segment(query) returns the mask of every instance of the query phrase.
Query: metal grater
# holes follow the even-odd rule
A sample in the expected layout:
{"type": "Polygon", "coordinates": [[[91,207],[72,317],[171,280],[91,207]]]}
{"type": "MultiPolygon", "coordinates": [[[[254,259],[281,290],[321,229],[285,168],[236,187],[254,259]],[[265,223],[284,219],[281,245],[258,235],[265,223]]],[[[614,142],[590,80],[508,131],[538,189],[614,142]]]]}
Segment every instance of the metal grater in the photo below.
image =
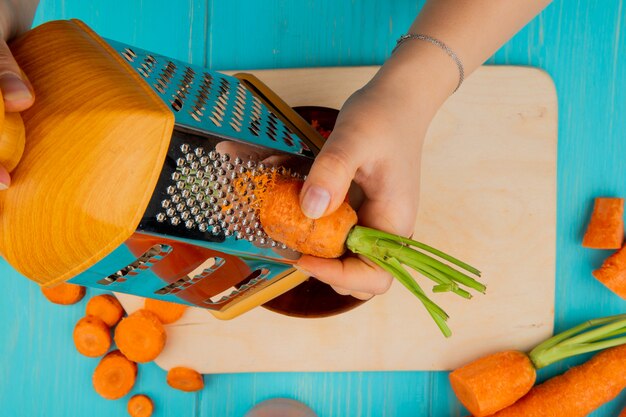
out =
{"type": "Polygon", "coordinates": [[[109,254],[68,281],[72,283],[207,308],[221,318],[230,318],[291,288],[306,279],[291,266],[299,254],[266,236],[254,210],[254,184],[248,180],[249,174],[272,170],[304,178],[322,142],[321,137],[265,86],[247,74],[225,75],[110,40],[105,40],[163,101],[175,116],[175,125],[162,171],[145,212],[133,235],[109,254]],[[239,193],[234,192],[235,183],[240,187],[239,193]]]}

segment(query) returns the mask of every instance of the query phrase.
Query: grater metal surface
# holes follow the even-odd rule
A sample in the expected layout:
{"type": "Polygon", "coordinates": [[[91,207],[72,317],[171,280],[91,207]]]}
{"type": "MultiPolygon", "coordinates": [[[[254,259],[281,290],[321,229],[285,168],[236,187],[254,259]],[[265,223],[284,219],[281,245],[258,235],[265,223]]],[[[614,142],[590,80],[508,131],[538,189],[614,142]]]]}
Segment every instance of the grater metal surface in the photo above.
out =
{"type": "Polygon", "coordinates": [[[224,312],[237,303],[267,288],[294,272],[292,264],[300,255],[268,237],[261,226],[254,207],[254,183],[249,177],[266,172],[276,172],[304,178],[312,163],[315,146],[293,130],[283,114],[277,114],[259,94],[241,79],[191,65],[117,42],[106,41],[143,78],[170,108],[174,114],[176,123],[164,165],[149,205],[133,237],[104,259],[70,281],[74,283],[170,301],[180,302],[224,312]]]}

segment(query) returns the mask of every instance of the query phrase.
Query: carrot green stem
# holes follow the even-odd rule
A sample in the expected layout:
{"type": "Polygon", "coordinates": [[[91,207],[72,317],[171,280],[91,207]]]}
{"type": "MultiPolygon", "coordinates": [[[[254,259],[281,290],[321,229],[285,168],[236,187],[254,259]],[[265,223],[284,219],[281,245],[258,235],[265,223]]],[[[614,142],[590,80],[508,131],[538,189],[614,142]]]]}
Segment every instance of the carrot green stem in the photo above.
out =
{"type": "Polygon", "coordinates": [[[451,335],[451,331],[446,322],[448,315],[428,297],[420,286],[404,267],[409,267],[437,284],[433,288],[433,293],[450,292],[464,298],[471,298],[470,292],[460,287],[462,286],[484,293],[486,289],[485,285],[466,274],[453,268],[443,260],[476,276],[480,276],[480,272],[475,268],[453,257],[422,243],[399,236],[360,226],[355,226],[349,233],[346,244],[350,251],[364,256],[390,273],[420,300],[446,338],[451,335]],[[436,255],[440,260],[430,255],[436,255]]]}
{"type": "Polygon", "coordinates": [[[626,336],[621,336],[626,334],[626,314],[621,314],[587,321],[566,331],[556,335],[535,347],[529,354],[529,358],[537,369],[541,368],[563,359],[580,354],[604,349],[620,345],[626,343],[626,336]]]}

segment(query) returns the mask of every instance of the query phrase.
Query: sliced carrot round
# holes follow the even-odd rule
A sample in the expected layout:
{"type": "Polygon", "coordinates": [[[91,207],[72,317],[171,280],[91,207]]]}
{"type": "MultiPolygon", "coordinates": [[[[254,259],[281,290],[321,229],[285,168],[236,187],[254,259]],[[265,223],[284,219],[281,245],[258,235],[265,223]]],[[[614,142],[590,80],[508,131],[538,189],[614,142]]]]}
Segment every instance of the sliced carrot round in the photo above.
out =
{"type": "Polygon", "coordinates": [[[202,390],[204,386],[203,376],[195,370],[185,367],[174,367],[167,372],[167,382],[171,387],[182,391],[191,392],[202,390]]]}
{"type": "Polygon", "coordinates": [[[73,337],[74,343],[79,353],[89,357],[96,357],[104,355],[109,349],[111,345],[111,337],[110,330],[106,323],[99,318],[94,316],[85,316],[76,323],[73,333],[73,337]]]}
{"type": "Polygon", "coordinates": [[[131,397],[129,400],[127,407],[128,412],[131,417],[150,417],[152,414],[154,409],[154,405],[151,399],[147,396],[142,394],[138,394],[131,397]]]}
{"type": "Polygon", "coordinates": [[[154,313],[163,324],[170,324],[180,319],[188,307],[182,304],[173,303],[154,299],[147,298],[144,304],[144,308],[154,313]]]}
{"type": "Polygon", "coordinates": [[[148,362],[154,360],[161,352],[165,346],[166,338],[166,333],[161,322],[155,314],[146,310],[138,310],[129,316],[121,320],[116,328],[114,339],[117,346],[126,357],[136,362],[148,362]]]}
{"type": "Polygon", "coordinates": [[[125,357],[119,350],[115,350],[103,357],[94,372],[92,380],[95,391],[104,398],[113,400],[121,398],[128,394],[134,385],[137,374],[137,364],[125,357]]]}
{"type": "Polygon", "coordinates": [[[85,294],[85,287],[74,284],[70,284],[65,282],[51,287],[41,287],[41,290],[44,296],[52,303],[63,305],[70,305],[81,301],[85,294]]]}
{"type": "Polygon", "coordinates": [[[121,319],[124,313],[124,309],[116,298],[109,294],[101,294],[93,297],[87,302],[86,311],[86,315],[90,315],[99,317],[102,320],[110,327],[115,326],[121,319]]]}

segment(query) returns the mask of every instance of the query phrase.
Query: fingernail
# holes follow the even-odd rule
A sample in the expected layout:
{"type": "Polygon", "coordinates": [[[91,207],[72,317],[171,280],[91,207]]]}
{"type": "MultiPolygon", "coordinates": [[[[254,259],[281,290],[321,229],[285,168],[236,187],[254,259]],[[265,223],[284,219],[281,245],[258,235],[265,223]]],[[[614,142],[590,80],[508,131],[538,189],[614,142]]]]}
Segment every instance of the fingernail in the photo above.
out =
{"type": "Polygon", "coordinates": [[[8,184],[6,184],[2,182],[0,182],[0,191],[2,191],[8,189],[8,184]]]}
{"type": "Polygon", "coordinates": [[[328,207],[331,197],[329,191],[317,186],[310,186],[307,190],[302,200],[301,207],[304,214],[309,218],[316,219],[323,215],[328,207]]]}
{"type": "Polygon", "coordinates": [[[21,78],[11,72],[0,76],[0,89],[5,101],[17,102],[20,101],[27,101],[32,99],[32,93],[21,78]]]}

